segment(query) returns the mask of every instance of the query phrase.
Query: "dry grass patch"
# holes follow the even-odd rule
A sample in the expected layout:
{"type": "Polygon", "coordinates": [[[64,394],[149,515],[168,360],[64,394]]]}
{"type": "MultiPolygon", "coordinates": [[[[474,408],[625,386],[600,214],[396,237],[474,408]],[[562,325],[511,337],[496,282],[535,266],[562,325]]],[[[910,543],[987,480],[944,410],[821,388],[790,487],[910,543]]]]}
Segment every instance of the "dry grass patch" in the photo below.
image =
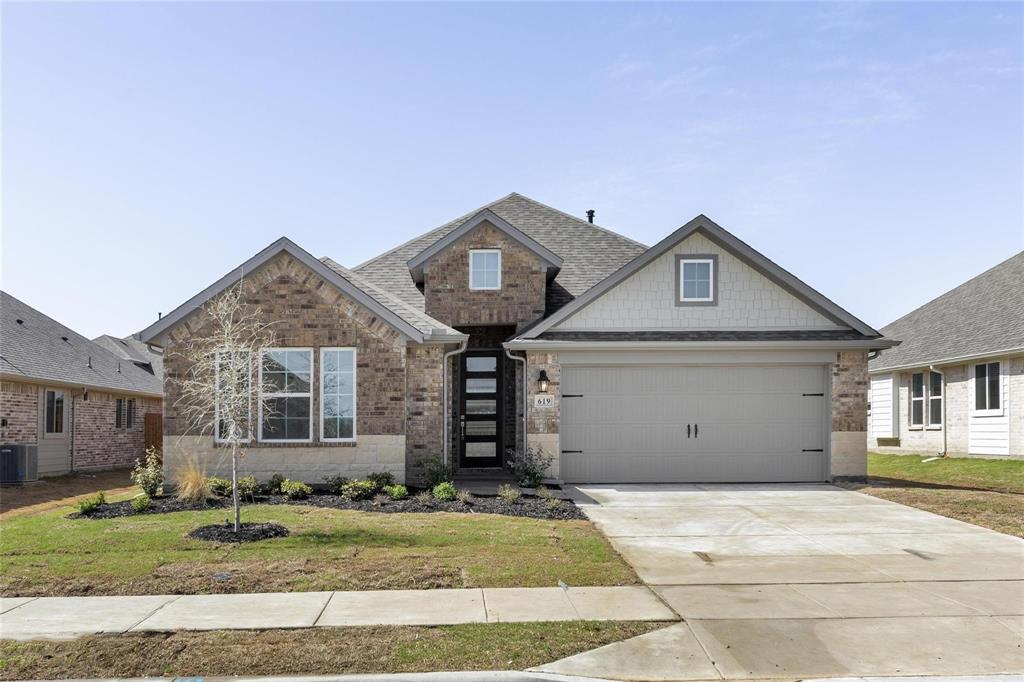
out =
{"type": "Polygon", "coordinates": [[[928,487],[916,487],[912,485],[872,485],[869,481],[868,485],[854,485],[850,487],[860,492],[977,525],[1004,533],[1024,538],[1024,494],[928,487]]]}
{"type": "Polygon", "coordinates": [[[482,624],[433,627],[390,627],[316,628],[297,630],[143,633],[86,637],[69,641],[0,642],[0,679],[121,678],[161,676],[299,675],[509,669],[524,669],[664,627],[663,623],[577,621],[573,622],[482,624]]]}

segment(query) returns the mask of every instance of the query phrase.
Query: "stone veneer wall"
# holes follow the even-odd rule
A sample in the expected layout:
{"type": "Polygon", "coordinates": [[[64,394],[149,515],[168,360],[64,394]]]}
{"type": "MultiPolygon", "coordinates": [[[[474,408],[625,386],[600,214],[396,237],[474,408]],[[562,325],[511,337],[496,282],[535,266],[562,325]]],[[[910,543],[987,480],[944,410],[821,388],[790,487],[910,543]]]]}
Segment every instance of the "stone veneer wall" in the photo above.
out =
{"type": "Polygon", "coordinates": [[[0,430],[0,440],[5,444],[22,444],[27,445],[38,444],[38,403],[39,387],[33,384],[7,381],[0,383],[0,417],[6,420],[7,425],[0,430]]]}
{"type": "Polygon", "coordinates": [[[546,268],[536,255],[489,224],[483,223],[430,260],[424,268],[425,312],[443,323],[456,327],[467,325],[518,325],[530,322],[542,316],[545,310],[546,280],[546,268]],[[469,250],[474,249],[496,249],[501,249],[501,289],[493,291],[469,290],[469,250]]]}
{"type": "Polygon", "coordinates": [[[836,361],[832,366],[831,391],[831,477],[836,478],[861,478],[867,475],[866,439],[867,435],[867,407],[869,384],[867,369],[867,351],[846,351],[837,353],[836,361]]]}
{"type": "Polygon", "coordinates": [[[527,352],[527,402],[527,443],[530,448],[539,448],[554,459],[549,472],[552,477],[556,478],[560,476],[560,368],[558,353],[527,352]],[[550,383],[548,393],[555,397],[555,406],[548,408],[536,408],[533,400],[539,393],[538,379],[541,370],[546,371],[550,383]]]}
{"type": "MultiPolygon", "coordinates": [[[[242,471],[262,477],[276,473],[318,484],[327,475],[363,476],[374,471],[391,471],[399,481],[404,481],[406,454],[406,378],[407,352],[405,339],[389,325],[289,255],[283,253],[246,277],[245,303],[261,308],[266,323],[273,323],[277,347],[313,347],[313,443],[275,444],[250,443],[242,471]],[[357,443],[319,443],[319,351],[321,347],[355,347],[357,351],[357,443]]],[[[230,459],[227,449],[213,445],[212,437],[186,433],[187,425],[175,406],[177,395],[176,378],[184,376],[190,366],[175,352],[192,337],[204,334],[210,322],[198,311],[172,328],[165,353],[164,460],[169,474],[190,457],[195,457],[212,472],[223,472],[230,459]]]]}
{"type": "Polygon", "coordinates": [[[89,390],[87,401],[81,394],[74,394],[72,415],[73,431],[73,449],[72,462],[75,470],[104,469],[130,466],[144,455],[144,415],[150,413],[161,413],[162,403],[160,399],[119,395],[89,390]],[[116,402],[118,398],[135,399],[135,415],[131,427],[116,428],[116,402]]]}

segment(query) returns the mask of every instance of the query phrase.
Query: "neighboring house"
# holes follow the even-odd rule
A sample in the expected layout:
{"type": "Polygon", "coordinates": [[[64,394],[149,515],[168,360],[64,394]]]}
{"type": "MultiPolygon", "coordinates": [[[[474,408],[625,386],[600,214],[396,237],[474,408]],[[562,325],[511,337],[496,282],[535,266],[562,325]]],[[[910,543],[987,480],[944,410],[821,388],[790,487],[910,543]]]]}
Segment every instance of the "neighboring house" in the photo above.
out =
{"type": "Polygon", "coordinates": [[[247,301],[260,306],[276,330],[279,348],[266,350],[259,366],[280,376],[285,389],[271,396],[280,409],[264,415],[260,400],[253,407],[253,437],[242,468],[264,479],[275,472],[317,483],[326,475],[362,476],[371,471],[391,471],[401,480],[420,481],[426,459],[445,459],[461,474],[493,471],[528,446],[554,456],[550,476],[567,481],[817,481],[866,474],[867,353],[891,345],[877,332],[708,219],[697,217],[652,248],[514,193],[348,270],[328,258],[318,259],[283,237],[142,332],[141,340],[164,347],[168,377],[164,449],[168,469],[198,455],[210,470],[225,471],[228,459],[210,436],[190,435],[176,409],[174,379],[189,369],[172,351],[204,332],[203,303],[245,276],[247,301]]]}
{"type": "Polygon", "coordinates": [[[886,326],[880,331],[902,343],[869,360],[871,381],[869,449],[886,452],[943,453],[947,454],[1024,457],[1024,252],[1020,253],[886,326]]]}
{"type": "MultiPolygon", "coordinates": [[[[160,415],[162,408],[162,371],[158,360],[134,358],[138,350],[116,355],[99,343],[91,341],[4,292],[0,292],[0,444],[37,445],[38,475],[56,475],[78,470],[111,468],[130,465],[144,453],[144,421],[147,414],[160,415]]],[[[128,344],[134,348],[144,344],[132,339],[128,344]]]]}

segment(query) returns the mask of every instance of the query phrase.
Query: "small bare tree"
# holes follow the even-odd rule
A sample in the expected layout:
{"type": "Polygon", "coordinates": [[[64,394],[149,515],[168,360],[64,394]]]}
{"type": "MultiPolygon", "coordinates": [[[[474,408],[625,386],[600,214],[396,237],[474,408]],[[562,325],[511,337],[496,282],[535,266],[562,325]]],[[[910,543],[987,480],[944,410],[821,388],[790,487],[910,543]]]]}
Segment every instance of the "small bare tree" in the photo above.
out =
{"type": "Polygon", "coordinates": [[[238,488],[238,465],[252,436],[253,409],[262,409],[259,400],[261,386],[259,366],[263,349],[274,345],[274,333],[270,323],[266,322],[259,307],[246,303],[244,299],[245,280],[241,277],[237,283],[206,303],[201,312],[203,323],[201,331],[187,341],[176,354],[184,360],[187,370],[183,377],[177,378],[178,396],[174,403],[187,424],[186,433],[190,435],[213,435],[221,446],[230,450],[232,493],[234,512],[234,532],[240,529],[240,502],[238,488]]]}

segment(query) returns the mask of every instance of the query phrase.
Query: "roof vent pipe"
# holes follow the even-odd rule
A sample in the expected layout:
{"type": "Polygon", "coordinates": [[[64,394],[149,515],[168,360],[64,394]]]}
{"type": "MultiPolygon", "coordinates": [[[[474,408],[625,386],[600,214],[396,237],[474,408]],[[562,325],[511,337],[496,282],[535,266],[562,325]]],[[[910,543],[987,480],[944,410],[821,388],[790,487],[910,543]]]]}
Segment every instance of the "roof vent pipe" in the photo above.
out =
{"type": "Polygon", "coordinates": [[[589,223],[593,224],[596,211],[593,209],[588,209],[586,212],[587,218],[589,223]]]}

